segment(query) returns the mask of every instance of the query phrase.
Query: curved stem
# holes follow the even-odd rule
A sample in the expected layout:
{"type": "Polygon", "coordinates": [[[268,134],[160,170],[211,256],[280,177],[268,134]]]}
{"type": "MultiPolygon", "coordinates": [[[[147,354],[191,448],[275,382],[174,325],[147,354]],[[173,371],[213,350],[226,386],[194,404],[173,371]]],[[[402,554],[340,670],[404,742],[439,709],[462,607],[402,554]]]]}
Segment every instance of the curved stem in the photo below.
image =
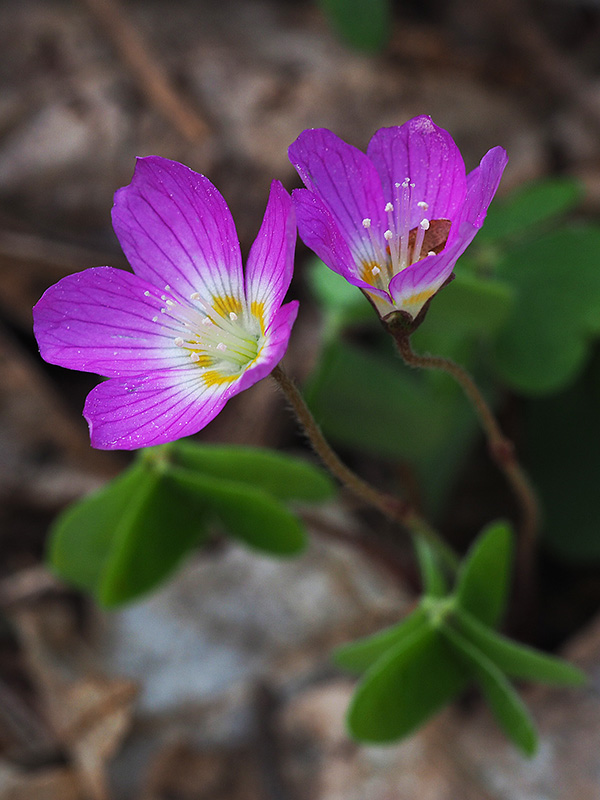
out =
{"type": "Polygon", "coordinates": [[[417,354],[413,351],[409,336],[404,333],[388,328],[394,337],[400,354],[408,366],[441,370],[447,373],[459,383],[479,418],[487,438],[491,456],[503,472],[519,503],[521,514],[521,554],[520,565],[523,575],[530,575],[532,567],[540,516],[538,502],[528,476],[518,461],[513,443],[503,433],[490,407],[472,378],[464,368],[449,359],[443,357],[417,354]]]}
{"type": "Polygon", "coordinates": [[[294,382],[278,365],[271,374],[285,395],[302,427],[315,451],[329,471],[345,486],[366,503],[375,507],[386,516],[408,528],[413,535],[420,536],[427,540],[442,558],[446,566],[454,573],[460,561],[452,549],[426,521],[406,502],[380,491],[354,473],[342,462],[326,440],[305,401],[294,382]]]}

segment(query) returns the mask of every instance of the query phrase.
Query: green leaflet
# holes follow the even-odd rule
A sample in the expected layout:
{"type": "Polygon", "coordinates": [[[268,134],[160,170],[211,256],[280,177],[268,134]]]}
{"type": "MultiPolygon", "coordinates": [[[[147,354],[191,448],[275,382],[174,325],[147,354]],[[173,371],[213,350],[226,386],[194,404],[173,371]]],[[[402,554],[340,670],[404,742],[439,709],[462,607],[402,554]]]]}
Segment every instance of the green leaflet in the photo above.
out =
{"type": "Polygon", "coordinates": [[[484,625],[463,609],[457,608],[456,619],[458,627],[463,636],[497,666],[501,670],[511,677],[561,685],[574,686],[584,685],[588,678],[580,669],[561,659],[554,657],[513,641],[484,625]]]}
{"type": "Polygon", "coordinates": [[[457,603],[480,621],[492,627],[497,625],[504,611],[508,593],[513,550],[513,537],[511,527],[506,522],[496,522],[486,527],[473,544],[463,563],[457,580],[456,593],[457,603]]]}
{"type": "Polygon", "coordinates": [[[217,517],[227,532],[254,548],[278,556],[290,556],[301,552],[306,545],[306,536],[302,526],[297,517],[264,491],[244,484],[218,479],[170,465],[169,476],[178,485],[202,501],[205,512],[217,517]]]}
{"type": "Polygon", "coordinates": [[[360,674],[369,668],[382,656],[427,625],[428,617],[423,607],[419,606],[398,624],[378,632],[372,635],[340,647],[334,651],[333,659],[337,665],[344,669],[360,674]]]}
{"type": "Polygon", "coordinates": [[[441,634],[467,666],[479,684],[497,720],[510,740],[528,756],[534,755],[537,748],[537,736],[533,722],[524,704],[498,667],[470,642],[449,626],[445,625],[440,628],[441,634]]]}
{"type": "Polygon", "coordinates": [[[371,743],[385,743],[397,740],[410,734],[450,700],[463,688],[465,681],[464,668],[444,639],[434,627],[426,624],[402,641],[369,668],[355,693],[348,711],[348,726],[351,734],[360,741],[371,743]]]}
{"type": "Polygon", "coordinates": [[[263,491],[275,498],[282,501],[295,500],[309,502],[321,502],[329,499],[336,493],[332,479],[323,470],[303,460],[277,452],[255,447],[206,445],[180,440],[172,445],[169,458],[177,465],[185,469],[214,478],[240,483],[263,491]]]}

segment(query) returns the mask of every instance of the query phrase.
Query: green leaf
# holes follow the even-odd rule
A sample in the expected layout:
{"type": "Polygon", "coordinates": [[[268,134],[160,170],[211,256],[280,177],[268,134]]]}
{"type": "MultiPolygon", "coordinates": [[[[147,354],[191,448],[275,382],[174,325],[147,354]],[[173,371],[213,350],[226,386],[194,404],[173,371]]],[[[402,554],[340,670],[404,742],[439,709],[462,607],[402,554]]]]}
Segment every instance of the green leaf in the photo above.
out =
{"type": "Polygon", "coordinates": [[[169,476],[179,485],[203,501],[203,507],[214,514],[220,521],[228,533],[254,548],[275,556],[287,556],[296,555],[306,547],[306,535],[298,518],[263,490],[243,484],[212,477],[171,465],[169,469],[169,476]]]}
{"type": "Polygon", "coordinates": [[[481,688],[498,722],[509,739],[529,757],[535,754],[538,742],[535,727],[526,707],[498,667],[459,633],[448,626],[442,626],[441,633],[459,656],[464,659],[465,664],[469,667],[481,688]]]}
{"type": "Polygon", "coordinates": [[[490,241],[499,241],[517,237],[533,231],[543,223],[548,223],[577,206],[583,195],[583,188],[579,182],[570,178],[552,178],[540,182],[529,184],[502,200],[495,200],[489,210],[483,227],[477,237],[477,245],[490,241]]]}
{"type": "Polygon", "coordinates": [[[511,285],[499,280],[485,279],[463,270],[457,272],[454,280],[437,294],[427,313],[426,323],[421,326],[412,337],[414,348],[417,352],[432,352],[443,355],[453,355],[444,350],[445,343],[449,336],[453,341],[459,338],[489,336],[498,332],[507,319],[515,298],[515,291],[511,285]]]}
{"type": "Polygon", "coordinates": [[[203,509],[194,498],[170,485],[168,479],[151,465],[140,461],[100,491],[72,506],[58,518],[51,532],[49,558],[52,568],[64,579],[94,594],[102,605],[113,606],[129,601],[153,588],[167,577],[188,551],[197,545],[205,533],[203,509]]]}
{"type": "Polygon", "coordinates": [[[265,449],[237,446],[200,445],[189,441],[181,440],[172,445],[171,458],[174,463],[184,468],[210,477],[224,479],[259,489],[280,500],[296,500],[308,502],[320,502],[330,499],[335,493],[334,483],[324,471],[304,460],[265,449]]]}
{"type": "Polygon", "coordinates": [[[446,414],[441,411],[436,392],[416,375],[408,372],[399,361],[388,360],[342,341],[334,341],[329,345],[323,355],[319,371],[308,388],[307,399],[319,423],[330,437],[344,444],[360,448],[369,453],[386,456],[396,461],[400,458],[420,458],[424,452],[435,450],[439,439],[445,435],[446,414]]]}
{"type": "Polygon", "coordinates": [[[511,677],[569,686],[579,686],[587,683],[587,676],[578,668],[567,662],[511,640],[497,633],[484,625],[463,609],[456,608],[456,619],[462,634],[480,651],[505,673],[511,677]]]}
{"type": "Polygon", "coordinates": [[[359,674],[371,667],[380,657],[416,632],[427,625],[427,615],[424,609],[419,606],[400,623],[357,641],[349,643],[336,649],[333,654],[333,661],[343,669],[359,674]]]}
{"type": "Polygon", "coordinates": [[[600,335],[600,270],[597,265],[600,248],[600,227],[588,224],[559,230],[515,247],[505,254],[498,266],[497,275],[516,289],[516,298],[511,312],[494,345],[494,365],[500,377],[514,389],[525,394],[540,395],[555,392],[572,382],[584,365],[589,354],[591,339],[600,335]]]}
{"type": "Polygon", "coordinates": [[[382,49],[388,40],[391,29],[391,7],[390,0],[318,0],[319,4],[341,37],[355,48],[369,52],[376,52],[382,49]]]}
{"type": "Polygon", "coordinates": [[[497,625],[505,608],[509,588],[513,546],[512,528],[505,522],[495,522],[486,527],[472,545],[461,568],[457,581],[456,592],[457,604],[488,626],[497,625]]]}
{"type": "Polygon", "coordinates": [[[445,596],[448,591],[448,585],[435,552],[431,546],[422,536],[416,535],[413,539],[421,574],[424,595],[431,597],[438,598],[445,596]]]}
{"type": "Polygon", "coordinates": [[[348,712],[348,724],[351,735],[360,741],[374,743],[386,743],[407,736],[458,694],[465,684],[464,668],[438,631],[430,626],[423,626],[374,663],[367,672],[356,690],[348,712]]]}
{"type": "Polygon", "coordinates": [[[596,357],[588,370],[575,385],[553,397],[530,401],[525,407],[525,415],[528,464],[545,513],[543,531],[544,540],[557,555],[570,561],[587,564],[591,561],[600,562],[600,518],[598,512],[598,477],[600,473],[600,388],[597,383],[600,376],[600,359],[596,357]]]}

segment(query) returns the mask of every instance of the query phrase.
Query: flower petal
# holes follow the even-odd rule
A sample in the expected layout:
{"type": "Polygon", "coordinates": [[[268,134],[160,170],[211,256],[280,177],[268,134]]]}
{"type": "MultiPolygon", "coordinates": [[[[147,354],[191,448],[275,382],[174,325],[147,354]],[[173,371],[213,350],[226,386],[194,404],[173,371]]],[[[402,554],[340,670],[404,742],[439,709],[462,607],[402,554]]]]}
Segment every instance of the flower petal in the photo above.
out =
{"type": "Polygon", "coordinates": [[[270,373],[283,357],[287,348],[292,328],[296,318],[299,305],[297,301],[292,301],[278,309],[270,325],[266,331],[266,339],[258,357],[251,367],[244,372],[236,384],[235,393],[245,390],[270,373]]]}
{"type": "Polygon", "coordinates": [[[379,172],[386,201],[396,202],[398,191],[395,184],[401,184],[408,177],[413,184],[411,211],[409,229],[416,227],[422,218],[455,220],[464,201],[466,190],[465,166],[461,154],[449,133],[434,124],[429,116],[423,115],[412,119],[398,127],[383,128],[377,131],[369,143],[367,154],[379,172]],[[425,213],[416,205],[421,201],[427,202],[429,207],[425,213]]]}
{"type": "Polygon", "coordinates": [[[299,234],[305,244],[323,261],[332,269],[347,278],[356,274],[355,263],[347,243],[333,217],[319,196],[306,189],[295,189],[292,194],[296,212],[299,234]]]}
{"type": "Polygon", "coordinates": [[[383,241],[383,233],[388,225],[380,179],[374,166],[366,155],[356,148],[344,142],[331,132],[325,129],[305,130],[290,147],[288,151],[290,159],[308,189],[320,198],[331,214],[356,261],[373,260],[374,254],[370,239],[362,224],[363,219],[369,218],[375,235],[383,241]]]}
{"type": "Polygon", "coordinates": [[[107,377],[138,374],[152,370],[185,364],[185,356],[173,341],[182,331],[170,316],[159,311],[165,305],[158,290],[144,280],[126,271],[109,267],[98,267],[65,277],[47,290],[33,309],[34,331],[42,357],[48,362],[72,369],[93,372],[107,377]]]}
{"type": "Polygon", "coordinates": [[[208,179],[177,162],[152,156],[138,159],[132,183],[116,192],[113,210],[113,225],[123,249],[135,273],[161,289],[167,285],[186,300],[196,291],[208,302],[214,297],[242,297],[243,279],[239,242],[231,214],[222,196],[208,179]]]}
{"type": "Polygon", "coordinates": [[[263,318],[268,326],[288,290],[292,276],[296,234],[295,214],[290,196],[279,181],[273,181],[262,225],[250,251],[246,267],[246,296],[249,304],[255,303],[259,305],[263,318]]]}
{"type": "Polygon", "coordinates": [[[217,384],[207,385],[200,369],[189,367],[184,369],[156,370],[149,374],[120,378],[113,378],[99,385],[88,395],[84,410],[84,415],[89,425],[92,446],[99,449],[124,449],[128,450],[157,445],[196,433],[208,424],[224,406],[229,396],[226,386],[217,384]]]}
{"type": "Polygon", "coordinates": [[[467,194],[462,214],[462,219],[479,229],[483,224],[488,208],[497,190],[505,168],[508,162],[508,155],[502,147],[498,146],[493,148],[485,154],[477,168],[470,172],[467,178],[467,194]]]}

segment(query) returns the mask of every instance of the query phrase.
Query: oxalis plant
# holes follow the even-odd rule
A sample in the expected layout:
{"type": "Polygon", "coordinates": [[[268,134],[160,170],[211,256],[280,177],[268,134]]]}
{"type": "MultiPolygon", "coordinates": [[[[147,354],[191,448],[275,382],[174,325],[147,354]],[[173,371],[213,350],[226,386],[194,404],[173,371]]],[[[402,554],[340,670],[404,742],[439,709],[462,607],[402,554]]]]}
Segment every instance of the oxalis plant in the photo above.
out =
{"type": "MultiPolygon", "coordinates": [[[[333,656],[339,666],[361,676],[348,712],[350,734],[361,742],[392,742],[408,735],[473,682],[478,685],[507,736],[528,756],[536,752],[536,730],[510,679],[524,679],[567,685],[580,685],[585,677],[574,666],[507,638],[498,631],[507,603],[514,548],[521,588],[530,580],[540,515],[536,495],[514,449],[468,371],[451,358],[414,352],[413,335],[427,330],[428,312],[453,276],[456,263],[481,228],[507,162],[505,150],[493,147],[469,175],[453,138],[425,115],[375,133],[365,154],[324,129],[304,131],[289,149],[289,156],[306,187],[289,194],[277,180],[272,184],[263,222],[244,269],[233,219],[223,197],[207,178],[178,163],[154,156],[138,159],[132,182],[115,194],[113,226],[134,273],[102,266],[68,276],[47,290],[34,309],[34,329],[42,357],[50,363],[107,377],[88,395],[84,409],[93,448],[139,450],[131,466],[103,489],[71,506],[54,522],[49,560],[60,576],[92,593],[106,607],[128,602],[158,585],[189,551],[206,539],[213,524],[255,549],[278,556],[299,554],[305,544],[305,532],[289,502],[319,503],[331,497],[334,488],[326,474],[308,462],[260,449],[205,445],[185,438],[203,429],[233,396],[270,375],[284,393],[320,460],[340,483],[411,535],[422,578],[422,596],[410,614],[392,627],[339,648],[333,656]],[[351,471],[333,451],[310,410],[336,394],[330,378],[339,373],[341,318],[370,311],[358,291],[362,293],[400,356],[410,367],[447,372],[467,396],[487,438],[490,454],[512,488],[521,513],[516,548],[510,524],[496,520],[482,531],[462,561],[432,524],[403,498],[388,495],[351,471]],[[292,276],[297,227],[302,240],[337,276],[333,285],[320,264],[313,283],[331,311],[324,355],[307,402],[281,364],[298,310],[297,300],[283,304],[292,276]]],[[[475,273],[459,283],[492,318],[503,292],[478,294],[475,273]]],[[[415,400],[401,390],[394,399],[393,412],[401,419],[403,402],[415,400]]],[[[378,374],[365,363],[364,381],[378,374]]]]}

